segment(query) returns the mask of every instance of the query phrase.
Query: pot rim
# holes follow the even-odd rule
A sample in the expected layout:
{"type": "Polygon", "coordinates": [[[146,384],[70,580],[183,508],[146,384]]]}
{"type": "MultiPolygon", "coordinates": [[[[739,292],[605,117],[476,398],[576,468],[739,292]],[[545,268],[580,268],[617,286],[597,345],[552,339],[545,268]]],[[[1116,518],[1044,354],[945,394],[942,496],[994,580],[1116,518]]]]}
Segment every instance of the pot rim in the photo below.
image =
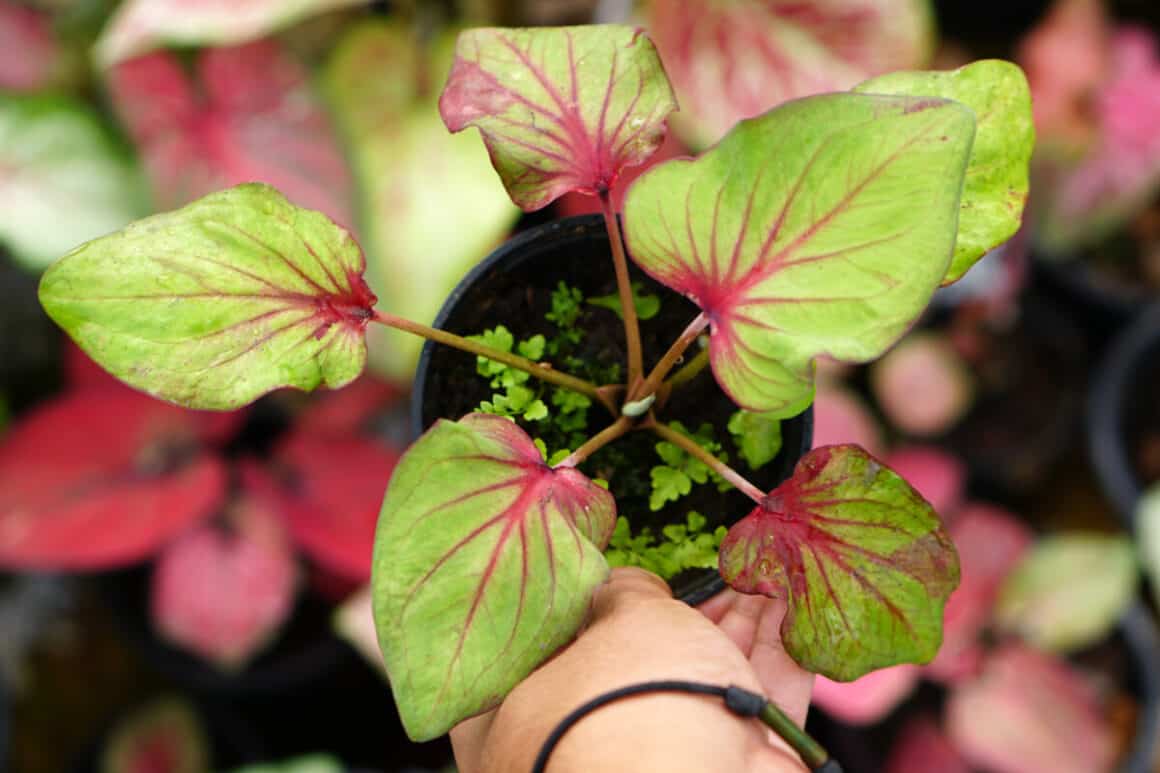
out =
{"type": "Polygon", "coordinates": [[[1135,528],[1135,507],[1143,492],[1143,484],[1134,471],[1124,443],[1124,395],[1150,351],[1160,349],[1160,302],[1156,302],[1139,315],[1132,324],[1115,338],[1099,366],[1088,394],[1087,408],[1088,454],[1106,497],[1111,500],[1123,522],[1130,530],[1135,528]]]}
{"type": "MultiPolygon", "coordinates": [[[[541,246],[546,247],[558,239],[581,238],[597,232],[603,237],[607,235],[603,219],[599,213],[562,218],[521,232],[498,247],[470,270],[449,294],[432,324],[437,328],[442,328],[456,311],[470,288],[500,266],[509,273],[541,254],[541,246]]],[[[423,345],[413,383],[411,398],[411,429],[413,439],[418,437],[424,432],[423,419],[424,395],[427,385],[427,378],[436,344],[428,339],[423,345]]],[[[691,588],[678,597],[694,607],[725,590],[726,584],[717,571],[700,582],[691,584],[691,588]]],[[[801,440],[789,469],[811,449],[813,434],[813,404],[804,412],[784,422],[801,422],[801,440]]]]}

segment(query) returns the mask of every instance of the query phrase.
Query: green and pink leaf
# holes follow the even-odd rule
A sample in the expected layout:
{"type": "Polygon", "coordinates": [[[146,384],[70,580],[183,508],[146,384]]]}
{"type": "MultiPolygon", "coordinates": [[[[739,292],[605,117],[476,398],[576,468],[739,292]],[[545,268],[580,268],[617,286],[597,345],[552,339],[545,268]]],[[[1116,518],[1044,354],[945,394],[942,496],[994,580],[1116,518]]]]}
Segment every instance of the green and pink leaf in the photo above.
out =
{"type": "Polygon", "coordinates": [[[665,119],[677,106],[656,50],[641,30],[625,26],[599,26],[529,29],[474,29],[460,34],[452,71],[440,100],[440,113],[452,133],[474,125],[480,129],[494,165],[514,202],[526,211],[538,210],[571,190],[598,196],[609,192],[625,167],[642,164],[659,148],[665,133],[665,119]]]}
{"type": "Polygon", "coordinates": [[[737,404],[751,411],[793,416],[812,399],[814,359],[822,354],[841,361],[864,362],[880,356],[914,322],[945,275],[952,254],[963,176],[974,131],[974,118],[966,106],[936,98],[834,94],[797,100],[737,126],[720,144],[695,161],[673,160],[644,174],[629,191],[625,208],[626,234],[632,256],[645,272],[698,303],[711,326],[710,361],[718,382],[737,404]],[[771,153],[769,148],[787,148],[793,152],[771,153]]]}
{"type": "Polygon", "coordinates": [[[222,410],[241,406],[278,387],[340,387],[360,375],[366,360],[365,332],[376,300],[363,280],[364,257],[351,236],[320,213],[297,208],[268,185],[248,184],[210,195],[178,211],[145,218],[121,231],[82,245],[46,271],[40,286],[40,301],[48,313],[96,362],[127,383],[163,399],[190,407],[222,410]]]}
{"type": "Polygon", "coordinates": [[[606,579],[609,569],[601,553],[614,528],[616,512],[612,496],[573,468],[548,468],[531,439],[512,422],[497,416],[472,414],[457,422],[441,421],[420,438],[401,459],[389,486],[377,530],[372,583],[379,640],[403,724],[412,740],[426,740],[442,734],[459,721],[496,706],[519,681],[573,637],[587,611],[591,593],[606,579]]]}
{"type": "Polygon", "coordinates": [[[959,580],[958,558],[934,510],[905,481],[855,445],[815,448],[800,461],[792,478],[771,492],[763,503],[731,529],[720,547],[720,574],[735,590],[785,599],[788,609],[780,631],[787,651],[802,667],[838,681],[851,681],[876,669],[903,663],[927,663],[934,657],[941,643],[943,607],[959,580]]]}

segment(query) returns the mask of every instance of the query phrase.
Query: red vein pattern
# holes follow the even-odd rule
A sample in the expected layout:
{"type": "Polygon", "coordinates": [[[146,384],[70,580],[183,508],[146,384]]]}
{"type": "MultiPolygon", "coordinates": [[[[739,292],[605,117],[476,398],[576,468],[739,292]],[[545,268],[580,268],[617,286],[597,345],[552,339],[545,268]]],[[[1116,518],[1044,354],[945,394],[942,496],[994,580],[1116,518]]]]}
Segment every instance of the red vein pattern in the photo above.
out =
{"type": "Polygon", "coordinates": [[[615,504],[610,494],[574,469],[547,467],[530,438],[512,422],[499,417],[473,413],[458,422],[441,421],[417,441],[398,464],[384,502],[377,535],[372,582],[380,644],[404,725],[412,739],[425,740],[442,734],[458,721],[497,705],[513,686],[573,636],[586,611],[591,593],[607,576],[608,568],[600,552],[615,525],[615,504]]]}
{"type": "Polygon", "coordinates": [[[840,681],[851,681],[874,669],[909,662],[924,663],[933,658],[939,648],[944,605],[960,579],[956,552],[932,508],[903,480],[856,445],[816,448],[800,461],[793,477],[771,492],[765,502],[732,528],[721,545],[720,573],[737,591],[785,599],[789,608],[780,630],[787,650],[804,668],[840,681]]]}
{"type": "Polygon", "coordinates": [[[880,355],[913,323],[942,279],[953,250],[960,190],[975,123],[969,111],[950,101],[846,94],[801,99],[739,125],[719,145],[695,161],[675,160],[651,169],[630,189],[625,206],[626,235],[633,259],[652,276],[696,302],[711,319],[710,357],[717,380],[735,402],[751,411],[791,414],[804,408],[812,397],[813,359],[820,354],[844,361],[867,361],[880,355]]]}
{"type": "Polygon", "coordinates": [[[246,184],[208,196],[181,210],[147,218],[118,233],[85,244],[53,266],[41,280],[40,299],[48,312],[98,364],[132,386],[188,407],[222,409],[238,407],[275,388],[288,386],[308,390],[324,385],[338,388],[361,373],[366,359],[365,333],[376,300],[363,279],[365,259],[350,235],[321,214],[297,208],[268,185],[246,184]]]}
{"type": "Polygon", "coordinates": [[[639,29],[610,25],[585,27],[530,29],[475,29],[460,34],[452,70],[439,103],[442,119],[453,133],[475,125],[480,129],[493,163],[514,202],[526,211],[538,210],[569,191],[598,195],[609,192],[624,168],[641,164],[656,152],[664,138],[666,118],[677,106],[652,43],[639,29]]]}

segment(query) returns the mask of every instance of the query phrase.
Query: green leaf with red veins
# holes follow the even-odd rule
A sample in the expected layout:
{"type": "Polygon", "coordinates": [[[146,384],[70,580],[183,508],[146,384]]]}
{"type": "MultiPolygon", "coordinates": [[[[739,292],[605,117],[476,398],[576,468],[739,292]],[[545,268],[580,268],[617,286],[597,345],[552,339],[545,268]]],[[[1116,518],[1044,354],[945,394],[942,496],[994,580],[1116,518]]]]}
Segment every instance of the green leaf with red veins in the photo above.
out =
{"type": "Polygon", "coordinates": [[[940,648],[944,605],[960,579],[957,555],[935,512],[905,481],[855,445],[815,448],[799,462],[792,477],[770,493],[766,501],[731,529],[720,547],[720,574],[735,590],[785,599],[789,608],[780,628],[786,651],[804,668],[838,681],[851,681],[871,671],[896,664],[929,662],[940,648]]]}
{"type": "Polygon", "coordinates": [[[48,313],[95,361],[128,384],[166,400],[191,407],[221,410],[241,406],[278,387],[336,388],[352,381],[362,371],[366,358],[365,329],[373,313],[374,298],[361,277],[366,263],[351,235],[319,213],[297,208],[268,185],[246,184],[205,197],[178,211],[148,217],[120,231],[80,246],[49,269],[40,283],[40,301],[48,313]]]}
{"type": "Polygon", "coordinates": [[[720,144],[695,161],[673,160],[646,173],[630,188],[625,205],[626,234],[632,257],[651,276],[696,301],[711,322],[710,361],[718,382],[737,404],[750,411],[787,416],[803,410],[812,397],[814,357],[825,354],[837,360],[864,362],[878,357],[914,322],[945,275],[953,247],[963,177],[975,123],[967,107],[943,99],[835,94],[797,100],[737,126],[720,144]]]}
{"type": "Polygon", "coordinates": [[[949,284],[957,280],[989,250],[1010,238],[1019,228],[1029,188],[1029,164],[1035,140],[1028,83],[1021,69],[1012,62],[986,59],[949,72],[898,72],[872,79],[857,86],[855,92],[940,97],[957,101],[972,109],[976,117],[976,132],[966,172],[960,210],[954,257],[943,283],[949,284]]]}
{"type": "Polygon", "coordinates": [[[302,19],[339,8],[359,4],[359,0],[259,0],[255,2],[240,3],[217,0],[128,0],[119,7],[103,30],[94,48],[94,55],[98,66],[105,67],[168,46],[228,45],[256,40],[302,19]]]}
{"type": "Polygon", "coordinates": [[[567,192],[576,191],[595,195],[610,189],[624,168],[641,164],[657,150],[664,138],[666,116],[678,107],[654,46],[641,30],[617,24],[578,27],[525,29],[476,29],[460,33],[453,67],[439,104],[443,120],[453,133],[474,125],[480,129],[492,160],[513,201],[527,212],[540,209],[567,192]]]}
{"type": "Polygon", "coordinates": [[[869,76],[923,65],[932,44],[931,13],[926,0],[731,0],[652,0],[649,4],[649,27],[676,89],[682,111],[674,116],[674,129],[693,147],[705,147],[717,141],[739,120],[756,116],[786,101],[818,93],[845,90],[869,76]]]}
{"type": "Polygon", "coordinates": [[[515,685],[574,636],[586,613],[592,592],[606,579],[609,569],[601,553],[617,520],[612,496],[573,468],[548,468],[531,439],[511,421],[495,416],[474,413],[457,422],[441,421],[420,438],[403,457],[390,482],[377,531],[372,582],[375,623],[399,713],[409,736],[417,742],[437,737],[463,719],[496,706],[515,685]]]}

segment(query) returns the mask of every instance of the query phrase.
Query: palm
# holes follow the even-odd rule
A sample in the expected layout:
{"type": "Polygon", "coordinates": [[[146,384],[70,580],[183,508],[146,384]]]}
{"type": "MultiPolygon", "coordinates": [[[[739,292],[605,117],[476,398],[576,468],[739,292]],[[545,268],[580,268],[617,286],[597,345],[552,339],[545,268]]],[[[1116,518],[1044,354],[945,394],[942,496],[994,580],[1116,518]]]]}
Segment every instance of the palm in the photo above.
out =
{"type": "Polygon", "coordinates": [[[766,696],[780,707],[800,725],[804,723],[814,676],[799,667],[784,650],[780,637],[779,628],[786,609],[783,601],[762,596],[744,595],[728,589],[697,607],[705,616],[719,627],[748,659],[762,686],[766,696]]]}

